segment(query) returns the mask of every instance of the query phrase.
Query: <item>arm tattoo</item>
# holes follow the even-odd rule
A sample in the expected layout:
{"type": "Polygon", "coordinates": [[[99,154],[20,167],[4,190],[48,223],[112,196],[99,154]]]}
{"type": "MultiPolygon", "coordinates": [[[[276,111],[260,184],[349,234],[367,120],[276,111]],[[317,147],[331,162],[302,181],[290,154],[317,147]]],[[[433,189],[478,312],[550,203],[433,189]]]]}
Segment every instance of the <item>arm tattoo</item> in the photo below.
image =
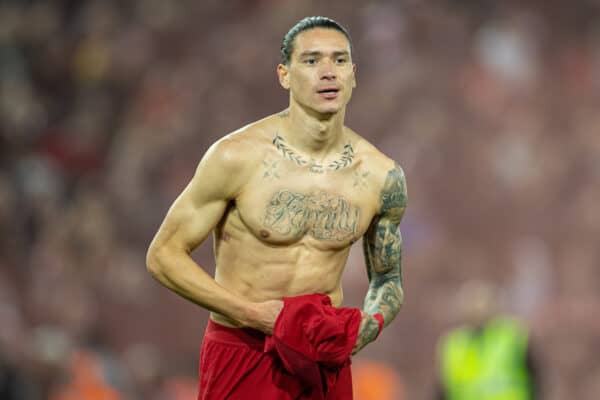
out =
{"type": "Polygon", "coordinates": [[[365,346],[374,339],[377,334],[379,328],[379,324],[377,320],[372,316],[367,314],[363,314],[359,329],[360,334],[359,334],[353,350],[353,355],[365,346]]]}
{"type": "MultiPolygon", "coordinates": [[[[381,194],[380,214],[374,220],[363,238],[363,248],[369,281],[369,288],[364,303],[364,311],[370,314],[382,313],[386,327],[394,318],[399,311],[403,302],[402,275],[402,238],[398,228],[407,204],[407,194],[404,174],[401,168],[397,165],[389,171],[381,194]]],[[[373,334],[372,329],[361,329],[359,341],[367,343],[375,338],[377,328],[373,334]]]]}

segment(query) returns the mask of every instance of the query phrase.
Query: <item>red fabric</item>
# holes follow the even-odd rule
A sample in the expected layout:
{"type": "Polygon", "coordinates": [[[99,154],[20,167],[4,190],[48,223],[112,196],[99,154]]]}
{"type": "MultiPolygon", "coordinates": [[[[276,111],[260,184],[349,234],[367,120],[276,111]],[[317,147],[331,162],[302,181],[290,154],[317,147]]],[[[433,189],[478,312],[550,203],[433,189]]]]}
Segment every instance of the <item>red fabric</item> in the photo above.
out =
{"type": "Polygon", "coordinates": [[[358,309],[334,308],[328,296],[318,294],[284,299],[284,306],[276,322],[273,336],[269,337],[253,329],[230,328],[209,321],[203,340],[200,358],[198,400],[352,400],[352,381],[350,363],[350,355],[357,338],[361,315],[358,309]]]}
{"type": "Polygon", "coordinates": [[[269,399],[294,400],[300,399],[304,388],[298,379],[294,377],[285,370],[275,355],[263,353],[265,335],[258,331],[250,329],[229,328],[209,321],[203,340],[200,357],[199,376],[199,387],[198,400],[244,400],[269,399]]]}
{"type": "Polygon", "coordinates": [[[265,344],[265,351],[277,354],[281,360],[285,369],[297,377],[306,385],[313,388],[313,399],[352,399],[351,387],[346,396],[340,397],[336,390],[341,385],[338,381],[340,370],[350,364],[350,355],[356,342],[361,319],[361,312],[357,309],[333,307],[328,296],[321,294],[313,294],[302,296],[283,298],[284,306],[275,324],[273,336],[267,337],[265,344]]]}

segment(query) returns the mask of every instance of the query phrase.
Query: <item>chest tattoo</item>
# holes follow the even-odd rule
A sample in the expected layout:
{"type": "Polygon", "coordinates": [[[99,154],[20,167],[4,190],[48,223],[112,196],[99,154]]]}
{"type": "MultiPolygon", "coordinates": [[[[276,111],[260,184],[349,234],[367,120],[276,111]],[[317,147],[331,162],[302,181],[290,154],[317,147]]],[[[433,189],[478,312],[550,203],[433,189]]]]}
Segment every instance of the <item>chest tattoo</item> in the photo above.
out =
{"type": "Polygon", "coordinates": [[[367,178],[369,175],[369,171],[365,170],[359,168],[359,169],[355,170],[353,176],[353,187],[360,189],[365,189],[368,187],[367,178]]]}
{"type": "Polygon", "coordinates": [[[278,165],[277,161],[270,161],[264,160],[263,163],[263,179],[268,178],[279,179],[280,177],[278,173],[278,165]]]}
{"type": "Polygon", "coordinates": [[[267,206],[263,225],[281,234],[288,235],[299,235],[306,232],[317,239],[342,241],[352,237],[356,233],[360,214],[360,208],[354,206],[341,196],[335,196],[323,191],[307,194],[293,192],[289,190],[280,190],[273,195],[267,206]]]}

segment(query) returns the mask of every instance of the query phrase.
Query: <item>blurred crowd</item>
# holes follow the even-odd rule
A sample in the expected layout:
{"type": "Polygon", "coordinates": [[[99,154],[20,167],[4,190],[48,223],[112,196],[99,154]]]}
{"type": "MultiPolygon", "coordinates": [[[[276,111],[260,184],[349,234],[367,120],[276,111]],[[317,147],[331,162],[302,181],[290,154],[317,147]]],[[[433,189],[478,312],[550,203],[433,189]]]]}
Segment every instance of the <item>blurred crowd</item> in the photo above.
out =
{"type": "MultiPolygon", "coordinates": [[[[431,399],[436,379],[436,342],[441,334],[461,321],[456,302],[463,284],[473,279],[485,280],[499,288],[502,309],[523,319],[531,329],[532,346],[540,362],[542,399],[600,399],[600,206],[600,2],[596,0],[466,1],[232,1],[6,0],[0,6],[0,399],[194,399],[198,353],[207,314],[155,283],[145,269],[145,250],[168,208],[191,177],[202,154],[218,137],[287,106],[287,94],[277,84],[275,73],[281,38],[296,21],[307,15],[327,15],[348,26],[353,38],[358,85],[347,114],[347,124],[399,162],[407,175],[410,205],[401,227],[405,244],[404,269],[406,304],[395,322],[354,360],[362,399],[431,399]]],[[[368,284],[359,244],[352,250],[343,282],[347,306],[361,306],[368,284]]],[[[211,272],[214,264],[210,242],[197,249],[193,257],[211,272]]]]}

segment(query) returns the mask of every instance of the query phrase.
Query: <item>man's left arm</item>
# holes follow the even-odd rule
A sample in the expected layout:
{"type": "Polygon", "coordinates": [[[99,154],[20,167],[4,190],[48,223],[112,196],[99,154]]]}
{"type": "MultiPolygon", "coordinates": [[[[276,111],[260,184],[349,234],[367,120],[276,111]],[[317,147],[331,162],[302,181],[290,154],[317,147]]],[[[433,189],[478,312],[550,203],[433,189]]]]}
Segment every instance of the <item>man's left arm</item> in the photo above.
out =
{"type": "Polygon", "coordinates": [[[395,317],[403,304],[402,257],[402,239],[399,228],[407,202],[407,195],[405,177],[401,168],[396,164],[388,173],[380,197],[380,212],[374,220],[363,238],[363,248],[369,281],[369,288],[364,302],[363,315],[359,330],[358,338],[353,351],[354,354],[377,337],[380,327],[380,322],[375,315],[379,314],[383,320],[383,326],[387,326],[395,317]]]}

